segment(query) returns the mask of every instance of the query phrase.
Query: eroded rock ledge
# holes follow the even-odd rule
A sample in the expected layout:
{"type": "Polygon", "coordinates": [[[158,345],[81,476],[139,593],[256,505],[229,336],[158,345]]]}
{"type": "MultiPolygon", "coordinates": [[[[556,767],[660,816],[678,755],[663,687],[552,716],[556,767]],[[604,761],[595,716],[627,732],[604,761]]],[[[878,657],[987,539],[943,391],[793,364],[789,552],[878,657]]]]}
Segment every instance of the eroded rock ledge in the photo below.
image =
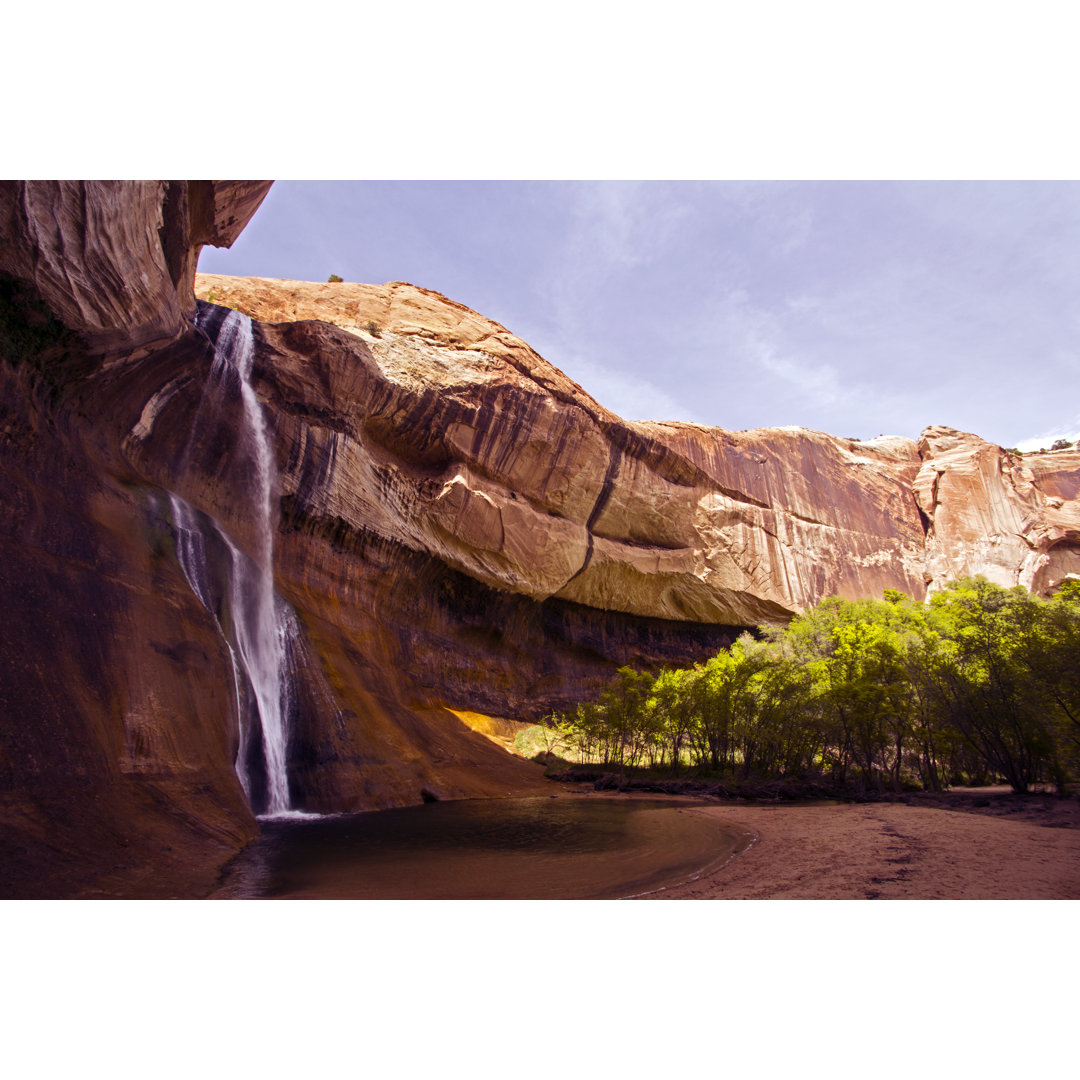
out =
{"type": "Polygon", "coordinates": [[[286,487],[302,511],[333,517],[427,553],[488,586],[543,600],[554,597],[601,610],[674,620],[750,625],[783,620],[828,595],[873,596],[890,586],[920,597],[963,573],[985,573],[994,580],[1047,592],[1077,569],[1077,451],[1013,458],[978,437],[943,427],[927,428],[919,442],[895,437],[856,442],[795,427],[736,432],[676,423],[627,423],[605,409],[504,327],[430,291],[396,281],[385,286],[311,283],[198,275],[197,294],[238,308],[259,320],[267,393],[282,409],[286,487]]]}
{"type": "Polygon", "coordinates": [[[260,321],[260,375],[279,411],[286,492],[304,512],[330,516],[425,552],[486,585],[543,600],[553,597],[600,610],[679,621],[748,625],[785,619],[826,594],[868,595],[890,586],[921,592],[924,532],[911,487],[922,462],[914,441],[893,438],[860,444],[799,428],[730,432],[684,424],[630,424],[616,417],[504,328],[426,290],[402,283],[379,286],[241,280],[199,275],[198,295],[237,307],[260,321]]]}

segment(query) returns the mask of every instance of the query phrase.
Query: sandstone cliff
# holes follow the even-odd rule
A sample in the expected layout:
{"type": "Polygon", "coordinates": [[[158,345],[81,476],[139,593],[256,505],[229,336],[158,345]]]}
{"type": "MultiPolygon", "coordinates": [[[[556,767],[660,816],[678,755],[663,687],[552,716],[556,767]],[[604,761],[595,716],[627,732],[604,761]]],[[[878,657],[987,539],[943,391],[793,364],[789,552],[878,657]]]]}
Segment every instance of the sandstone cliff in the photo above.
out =
{"type": "Polygon", "coordinates": [[[1007,588],[1018,584],[1044,596],[1068,578],[1080,578],[1080,451],[1075,449],[1040,454],[1014,455],[977,437],[940,425],[925,429],[918,445],[924,461],[914,483],[915,496],[928,527],[926,547],[927,580],[936,586],[961,577],[980,574],[1007,588]]]}
{"type": "MultiPolygon", "coordinates": [[[[338,441],[318,493],[301,499],[345,521],[429,554],[493,588],[542,600],[555,596],[595,609],[673,620],[745,625],[785,619],[827,595],[876,596],[889,586],[920,597],[962,574],[981,573],[1046,594],[1076,570],[1079,521],[1076,450],[1011,458],[979,437],[942,427],[928,428],[919,441],[885,437],[860,443],[795,427],[736,432],[685,424],[630,424],[613,415],[504,328],[437,294],[409,285],[322,284],[198,275],[196,294],[244,311],[260,322],[276,399],[305,398],[319,379],[318,399],[292,403],[309,428],[330,427],[338,441]],[[346,380],[330,363],[313,321],[338,327],[333,348],[359,358],[346,380]],[[285,385],[284,374],[310,353],[307,383],[285,385]],[[378,451],[384,455],[377,482],[367,462],[378,451]]],[[[294,465],[285,470],[289,494],[302,487],[294,465]]]]}
{"type": "Polygon", "coordinates": [[[1080,456],[1075,451],[1015,458],[971,435],[932,427],[920,439],[846,440],[793,427],[736,433],[684,424],[630,424],[612,414],[503,327],[438,295],[410,285],[313,284],[193,276],[200,245],[230,243],[266,192],[265,183],[172,182],[149,184],[0,183],[0,593],[7,618],[0,625],[0,852],[10,895],[195,894],[210,888],[218,864],[254,834],[270,766],[259,743],[244,740],[261,723],[253,677],[239,670],[237,569],[268,560],[283,645],[288,779],[293,807],[324,811],[367,809],[442,798],[536,790],[539,771],[464,726],[450,710],[527,720],[601,688],[617,666],[691,662],[714,652],[745,627],[783,620],[826,595],[878,595],[888,586],[919,596],[960,574],[977,572],[1044,592],[1080,570],[1080,456]],[[255,412],[270,460],[266,506],[253,496],[262,464],[242,434],[255,412]],[[251,336],[250,373],[222,364],[240,331],[251,336]]]}
{"type": "Polygon", "coordinates": [[[219,864],[255,834],[255,824],[232,768],[235,696],[226,678],[227,648],[167,552],[169,537],[128,466],[107,451],[108,435],[80,397],[106,367],[190,336],[195,301],[191,288],[198,245],[231,243],[266,191],[265,183],[2,183],[0,189],[0,533],[0,865],[0,896],[192,895],[213,887],[219,864]]]}
{"type": "Polygon", "coordinates": [[[199,252],[204,245],[230,247],[266,195],[270,182],[204,181],[172,181],[116,182],[98,181],[14,182],[0,182],[0,272],[26,296],[42,304],[57,321],[79,338],[80,350],[95,356],[127,357],[160,346],[188,332],[194,308],[192,285],[199,252]]]}
{"type": "Polygon", "coordinates": [[[784,619],[825,595],[871,595],[887,585],[922,591],[924,531],[911,490],[921,462],[915,442],[896,438],[861,444],[794,427],[736,433],[684,424],[629,424],[606,410],[504,328],[433,293],[402,283],[379,286],[245,280],[199,275],[197,295],[237,307],[259,321],[267,396],[303,425],[286,422],[285,487],[302,507],[432,556],[486,586],[543,601],[553,597],[598,610],[672,620],[747,626],[784,619]],[[316,490],[305,479],[319,471],[316,490]]]}

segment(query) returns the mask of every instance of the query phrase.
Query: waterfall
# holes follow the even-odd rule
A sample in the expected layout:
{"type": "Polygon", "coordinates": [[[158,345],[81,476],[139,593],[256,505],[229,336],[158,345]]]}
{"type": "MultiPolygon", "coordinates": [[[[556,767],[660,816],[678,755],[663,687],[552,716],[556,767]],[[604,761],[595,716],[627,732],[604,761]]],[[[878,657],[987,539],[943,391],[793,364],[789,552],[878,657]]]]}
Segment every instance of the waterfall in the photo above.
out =
{"type": "MultiPolygon", "coordinates": [[[[253,807],[257,796],[265,805],[261,818],[291,815],[286,762],[287,739],[285,702],[288,691],[285,667],[286,605],[276,596],[273,584],[273,540],[277,524],[273,497],[276,469],[265,418],[250,381],[255,344],[249,317],[230,310],[218,324],[214,358],[180,468],[187,468],[195,448],[219,445],[224,435],[239,464],[230,466],[230,476],[252,520],[253,553],[245,554],[215,518],[199,512],[174,493],[168,493],[178,559],[192,589],[217,622],[231,653],[240,730],[236,772],[253,807]],[[228,412],[222,408],[229,393],[235,394],[238,383],[241,417],[239,430],[222,431],[228,412]],[[251,765],[261,757],[266,790],[258,791],[251,765]]],[[[221,317],[220,310],[200,305],[198,326],[208,329],[221,317]]]]}

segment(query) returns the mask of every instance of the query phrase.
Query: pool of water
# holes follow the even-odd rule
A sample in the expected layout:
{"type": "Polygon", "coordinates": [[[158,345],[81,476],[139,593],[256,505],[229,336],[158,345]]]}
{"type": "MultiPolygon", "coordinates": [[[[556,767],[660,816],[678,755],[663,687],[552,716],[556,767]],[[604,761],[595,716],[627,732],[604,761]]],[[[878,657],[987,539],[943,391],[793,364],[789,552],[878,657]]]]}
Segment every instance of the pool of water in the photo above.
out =
{"type": "Polygon", "coordinates": [[[353,815],[261,822],[261,836],[232,863],[216,896],[226,898],[357,899],[611,899],[649,892],[696,877],[722,865],[746,846],[749,837],[740,829],[722,825],[693,810],[694,803],[687,801],[562,796],[500,800],[464,800],[353,815]]]}

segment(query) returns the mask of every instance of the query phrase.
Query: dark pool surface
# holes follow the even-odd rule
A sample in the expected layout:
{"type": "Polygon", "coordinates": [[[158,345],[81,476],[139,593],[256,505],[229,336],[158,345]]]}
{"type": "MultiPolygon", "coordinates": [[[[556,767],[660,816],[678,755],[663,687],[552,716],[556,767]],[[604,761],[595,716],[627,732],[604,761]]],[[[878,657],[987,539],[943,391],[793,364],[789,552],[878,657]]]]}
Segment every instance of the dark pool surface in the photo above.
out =
{"type": "Polygon", "coordinates": [[[718,867],[747,845],[744,832],[695,813],[690,802],[562,796],[519,799],[442,802],[395,810],[294,821],[264,821],[260,837],[234,861],[217,896],[236,898],[350,899],[612,899],[660,889],[718,867]]]}

